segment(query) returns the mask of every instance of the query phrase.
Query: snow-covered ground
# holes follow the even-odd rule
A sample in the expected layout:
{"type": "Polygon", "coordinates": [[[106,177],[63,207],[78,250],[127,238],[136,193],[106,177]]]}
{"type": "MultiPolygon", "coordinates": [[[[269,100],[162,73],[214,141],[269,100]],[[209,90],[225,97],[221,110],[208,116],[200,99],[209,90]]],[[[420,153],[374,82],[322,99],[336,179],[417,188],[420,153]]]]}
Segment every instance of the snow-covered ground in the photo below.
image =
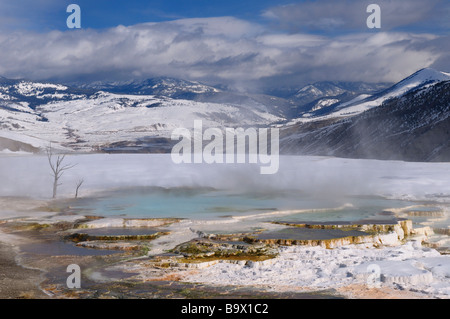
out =
{"type": "Polygon", "coordinates": [[[184,278],[185,281],[213,284],[231,283],[235,285],[258,285],[270,288],[274,290],[306,290],[337,289],[356,284],[371,288],[393,288],[421,293],[434,298],[450,298],[450,255],[441,255],[435,250],[421,246],[419,241],[411,241],[401,246],[393,247],[375,248],[365,245],[347,246],[331,249],[316,247],[293,246],[280,248],[280,256],[274,259],[245,265],[237,263],[218,263],[184,278]]]}

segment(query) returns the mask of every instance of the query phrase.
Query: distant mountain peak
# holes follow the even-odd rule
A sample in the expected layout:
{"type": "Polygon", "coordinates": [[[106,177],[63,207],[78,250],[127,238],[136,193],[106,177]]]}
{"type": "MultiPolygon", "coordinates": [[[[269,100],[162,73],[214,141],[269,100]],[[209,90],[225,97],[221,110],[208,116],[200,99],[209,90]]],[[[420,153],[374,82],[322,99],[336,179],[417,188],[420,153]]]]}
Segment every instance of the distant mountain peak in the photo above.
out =
{"type": "Polygon", "coordinates": [[[412,90],[419,89],[427,85],[450,80],[450,73],[441,72],[431,68],[424,68],[417,71],[394,85],[390,88],[380,93],[390,97],[394,97],[402,95],[412,90]]]}
{"type": "Polygon", "coordinates": [[[422,68],[400,82],[409,81],[413,79],[415,80],[419,80],[423,82],[437,82],[450,80],[450,73],[447,73],[436,70],[432,68],[422,68]]]}
{"type": "Polygon", "coordinates": [[[144,95],[154,95],[165,96],[175,98],[188,98],[190,95],[221,92],[214,87],[195,81],[190,81],[168,77],[160,76],[141,80],[133,80],[108,82],[98,81],[86,84],[78,85],[79,87],[97,90],[104,90],[113,93],[127,94],[144,95]]]}

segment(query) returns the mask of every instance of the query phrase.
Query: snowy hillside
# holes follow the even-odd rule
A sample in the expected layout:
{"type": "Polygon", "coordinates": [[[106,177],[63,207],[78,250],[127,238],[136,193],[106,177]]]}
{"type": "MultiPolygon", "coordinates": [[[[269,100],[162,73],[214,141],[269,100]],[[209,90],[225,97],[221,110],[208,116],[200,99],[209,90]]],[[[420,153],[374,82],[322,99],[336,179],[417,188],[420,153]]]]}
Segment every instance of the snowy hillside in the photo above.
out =
{"type": "MultiPolygon", "coordinates": [[[[12,102],[4,103],[0,109],[1,137],[17,141],[29,142],[28,144],[42,148],[42,144],[47,144],[51,141],[57,145],[71,149],[84,151],[101,150],[113,143],[134,141],[140,138],[170,138],[172,130],[178,127],[192,128],[195,119],[202,119],[205,127],[234,127],[250,125],[266,125],[282,119],[267,112],[234,105],[207,103],[143,95],[125,95],[108,93],[100,91],[89,96],[83,95],[62,100],[49,102],[38,106],[31,106],[26,102],[12,102]],[[24,141],[24,136],[30,137],[24,141]],[[38,144],[37,140],[43,141],[38,144]]],[[[21,90],[24,92],[37,91],[41,84],[34,84],[31,89],[21,90]]],[[[38,92],[35,96],[39,97],[38,92]]]]}
{"type": "Polygon", "coordinates": [[[0,77],[0,107],[16,109],[19,111],[24,111],[29,107],[34,108],[35,106],[55,101],[62,101],[78,99],[87,97],[93,93],[93,91],[70,88],[67,86],[58,84],[41,82],[37,82],[25,80],[13,80],[0,77]]]}
{"type": "Polygon", "coordinates": [[[291,109],[296,104],[287,99],[282,98],[259,93],[257,94],[245,92],[239,92],[225,88],[221,89],[195,81],[189,81],[167,77],[157,77],[139,81],[133,80],[127,81],[105,82],[100,81],[89,83],[72,83],[72,85],[79,88],[112,93],[134,95],[154,95],[158,97],[168,97],[176,99],[190,100],[200,102],[238,105],[258,110],[263,112],[267,111],[279,117],[289,117],[291,113],[291,109]]]}
{"type": "MultiPolygon", "coordinates": [[[[372,108],[365,112],[351,117],[317,120],[286,127],[282,132],[282,139],[280,143],[282,152],[297,154],[331,155],[341,157],[408,160],[413,161],[450,161],[450,81],[428,83],[420,82],[421,88],[395,98],[385,99],[384,103],[380,106],[372,108]]],[[[395,88],[386,94],[392,96],[405,89],[406,84],[395,88]]]]}
{"type": "Polygon", "coordinates": [[[295,112],[293,115],[294,118],[305,118],[316,117],[326,115],[334,111],[339,105],[346,104],[358,97],[363,96],[367,97],[377,93],[389,87],[390,85],[386,83],[343,82],[333,82],[325,81],[307,85],[296,92],[296,93],[289,97],[296,105],[295,112]]]}
{"type": "MultiPolygon", "coordinates": [[[[315,113],[317,114],[305,113],[302,118],[295,119],[291,122],[305,122],[352,116],[359,114],[374,107],[380,106],[385,101],[389,99],[401,96],[411,91],[436,84],[437,83],[450,80],[450,74],[448,73],[441,72],[428,68],[420,70],[389,88],[378,93],[371,95],[364,94],[356,97],[352,100],[339,104],[334,104],[334,110],[325,114],[315,113]]],[[[311,110],[314,111],[321,108],[317,108],[311,110]]]]}
{"type": "Polygon", "coordinates": [[[198,82],[184,80],[165,77],[159,77],[157,78],[152,78],[140,81],[132,81],[134,80],[127,81],[105,82],[99,81],[87,84],[83,83],[75,83],[75,86],[83,88],[92,89],[98,91],[100,90],[115,93],[139,95],[155,95],[176,98],[185,98],[191,94],[198,94],[215,93],[220,92],[220,90],[211,86],[205,85],[198,82]]]}
{"type": "Polygon", "coordinates": [[[288,153],[356,157],[375,156],[377,147],[394,148],[385,158],[398,158],[392,152],[398,148],[404,152],[406,145],[417,145],[422,135],[416,128],[425,128],[436,133],[427,135],[428,148],[421,146],[398,157],[425,160],[447,159],[446,147],[440,139],[447,134],[440,127],[448,117],[448,97],[447,93],[450,74],[430,69],[422,69],[389,88],[373,93],[381,84],[334,82],[322,82],[307,86],[297,91],[293,100],[262,94],[239,93],[220,90],[200,83],[167,78],[125,82],[100,82],[82,85],[77,88],[60,84],[0,78],[0,152],[7,153],[15,152],[38,153],[51,143],[53,147],[68,151],[137,152],[169,152],[174,142],[170,140],[171,134],[175,128],[183,127],[193,129],[194,120],[202,120],[204,127],[251,127],[278,125],[282,130],[281,150],[288,153]],[[297,104],[300,99],[311,102],[301,106],[297,104]],[[391,135],[403,137],[403,142],[393,139],[391,135]],[[303,112],[301,118],[291,119],[298,112],[303,112]],[[376,138],[367,138],[372,132],[377,132],[376,138]],[[373,145],[368,154],[365,150],[369,144],[373,145]],[[369,124],[361,119],[371,118],[369,124]],[[109,91],[97,91],[100,87],[109,91]]]}
{"type": "Polygon", "coordinates": [[[327,82],[321,82],[319,83],[311,84],[304,87],[299,90],[294,96],[297,100],[304,102],[311,102],[319,98],[327,96],[336,96],[347,91],[335,84],[327,82]]]}

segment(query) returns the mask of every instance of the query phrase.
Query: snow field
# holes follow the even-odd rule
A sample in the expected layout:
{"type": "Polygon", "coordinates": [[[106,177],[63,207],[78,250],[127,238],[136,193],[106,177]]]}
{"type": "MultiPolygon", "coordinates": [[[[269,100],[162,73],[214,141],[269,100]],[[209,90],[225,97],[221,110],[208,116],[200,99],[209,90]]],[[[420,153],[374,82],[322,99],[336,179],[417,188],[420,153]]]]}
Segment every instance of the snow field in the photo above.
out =
{"type": "Polygon", "coordinates": [[[211,266],[183,279],[192,282],[214,284],[234,283],[232,285],[259,285],[268,287],[274,290],[286,290],[302,288],[306,290],[311,289],[332,289],[356,283],[366,285],[370,288],[377,284],[381,287],[389,287],[421,293],[435,297],[450,298],[450,256],[441,255],[435,250],[422,247],[419,242],[412,241],[398,247],[386,247],[379,249],[364,245],[345,246],[333,249],[327,249],[320,247],[309,247],[299,246],[281,247],[279,257],[262,262],[255,262],[244,265],[240,263],[235,264],[223,262],[211,266]],[[371,281],[372,269],[379,269],[379,281],[371,281]]]}

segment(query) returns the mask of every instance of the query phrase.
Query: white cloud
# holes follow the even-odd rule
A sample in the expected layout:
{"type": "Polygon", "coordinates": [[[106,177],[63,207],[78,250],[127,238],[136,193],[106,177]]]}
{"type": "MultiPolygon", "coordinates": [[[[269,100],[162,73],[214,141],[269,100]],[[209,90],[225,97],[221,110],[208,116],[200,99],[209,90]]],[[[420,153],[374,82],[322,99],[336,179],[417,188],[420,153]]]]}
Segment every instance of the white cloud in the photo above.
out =
{"type": "Polygon", "coordinates": [[[430,66],[436,61],[448,61],[448,48],[439,41],[440,37],[435,35],[395,32],[362,33],[329,37],[298,33],[293,34],[275,33],[269,29],[257,24],[230,17],[216,18],[188,19],[157,23],[150,23],[99,30],[86,29],[37,33],[26,32],[0,33],[0,75],[8,77],[24,77],[34,79],[53,79],[74,80],[82,78],[93,80],[110,79],[129,79],[135,77],[168,76],[229,84],[237,86],[253,86],[263,80],[266,84],[277,85],[294,81],[298,83],[324,80],[369,81],[397,81],[420,68],[430,66]]]}

